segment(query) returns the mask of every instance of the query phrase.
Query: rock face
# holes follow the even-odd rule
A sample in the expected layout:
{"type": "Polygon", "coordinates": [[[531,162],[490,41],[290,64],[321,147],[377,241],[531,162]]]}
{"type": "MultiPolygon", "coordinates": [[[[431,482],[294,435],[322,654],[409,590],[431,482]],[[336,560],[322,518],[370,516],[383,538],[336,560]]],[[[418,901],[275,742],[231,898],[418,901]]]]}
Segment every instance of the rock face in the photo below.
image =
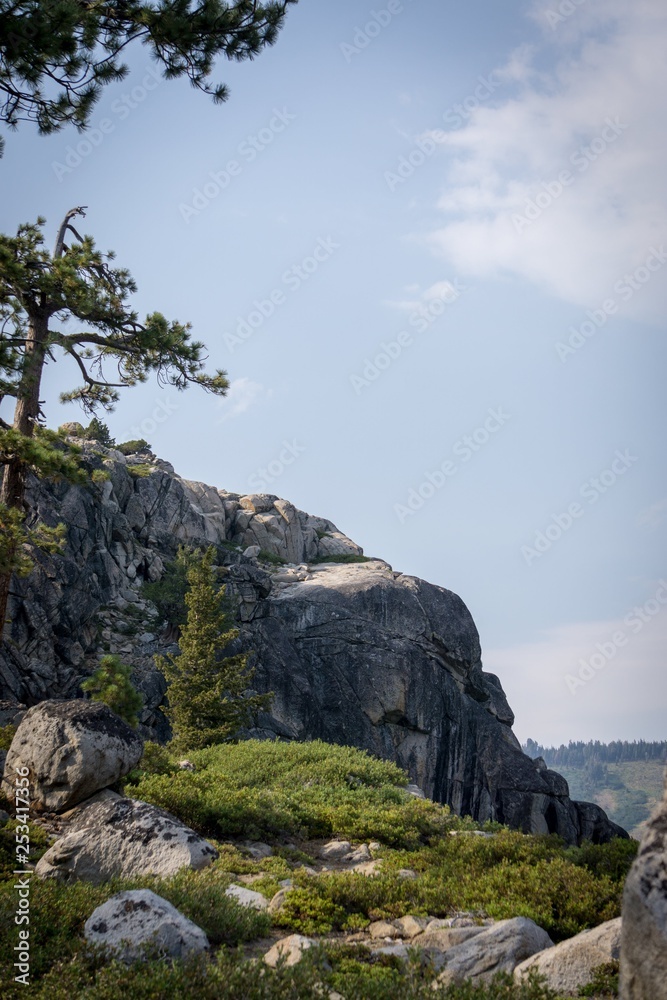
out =
{"type": "Polygon", "coordinates": [[[622,910],[621,966],[619,993],[622,1000],[666,1000],[667,996],[667,773],[665,790],[662,801],[649,821],[636,859],[627,878],[624,891],[622,910]]]}
{"type": "Polygon", "coordinates": [[[143,752],[143,741],[134,730],[117,716],[104,703],[74,700],[62,702],[48,701],[35,706],[26,713],[17,730],[6,758],[3,783],[6,789],[12,788],[17,768],[27,767],[29,771],[31,803],[37,809],[62,812],[117,781],[137,764],[143,752]]]}
{"type": "Polygon", "coordinates": [[[97,907],[84,926],[84,934],[87,941],[92,944],[105,947],[116,953],[117,957],[129,964],[145,957],[144,951],[146,947],[155,948],[160,955],[178,959],[186,958],[190,954],[209,950],[209,943],[204,931],[183,915],[170,903],[148,889],[119,892],[105,903],[97,907]]]}
{"type": "Polygon", "coordinates": [[[519,963],[537,952],[550,947],[553,943],[545,931],[528,918],[518,917],[499,922],[464,942],[447,949],[444,953],[445,967],[438,977],[438,981],[446,984],[461,983],[469,979],[475,983],[487,982],[496,974],[502,971],[511,973],[519,963]]]}
{"type": "Polygon", "coordinates": [[[565,779],[525,757],[512,731],[513,716],[498,678],[483,670],[478,632],[464,603],[452,592],[398,572],[380,560],[340,564],[321,561],[335,556],[361,557],[361,549],[325,519],[310,516],[274,496],[238,495],[180,479],[169,465],[150,455],[127,456],[90,442],[85,446],[90,464],[108,469],[110,481],[85,489],[64,484],[34,484],[30,502],[47,524],[68,523],[68,547],[64,556],[39,556],[39,565],[27,579],[15,581],[12,625],[0,652],[0,698],[33,704],[45,697],[76,696],[81,678],[93,670],[102,651],[117,652],[134,665],[133,679],[144,695],[143,733],[164,739],[170,731],[159,708],[165,693],[164,678],[154,669],[152,654],[172,650],[141,593],[142,582],[159,578],[179,543],[215,545],[226,566],[227,593],[236,598],[241,647],[256,651],[255,688],[276,693],[270,713],[262,714],[252,734],[261,738],[318,739],[361,747],[400,764],[423,793],[479,820],[495,819],[528,832],[557,832],[572,844],[585,837],[600,842],[622,834],[596,805],[571,802],[565,779]],[[264,552],[290,563],[279,568],[262,562],[264,552]],[[136,638],[122,634],[126,615],[136,638]],[[136,476],[136,463],[145,462],[146,476],[136,476]]]}
{"type": "Polygon", "coordinates": [[[89,805],[75,816],[67,833],[53,844],[36,865],[35,873],[39,877],[69,881],[79,879],[99,884],[115,877],[129,878],[145,875],[169,876],[186,867],[198,870],[205,867],[219,856],[214,847],[168,812],[144,802],[118,797],[89,805]]]}
{"type": "Polygon", "coordinates": [[[560,995],[577,996],[579,988],[589,983],[594,967],[619,960],[621,939],[621,918],[616,918],[568,939],[553,947],[540,952],[518,965],[514,972],[515,979],[519,980],[533,968],[546,978],[548,986],[560,995]]]}

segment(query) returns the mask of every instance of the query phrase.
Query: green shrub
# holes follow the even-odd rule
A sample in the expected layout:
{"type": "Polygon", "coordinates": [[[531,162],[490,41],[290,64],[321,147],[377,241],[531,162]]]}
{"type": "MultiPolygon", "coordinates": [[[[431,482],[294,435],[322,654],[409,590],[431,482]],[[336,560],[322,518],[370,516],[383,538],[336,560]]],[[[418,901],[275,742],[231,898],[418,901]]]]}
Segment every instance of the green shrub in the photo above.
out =
{"type": "Polygon", "coordinates": [[[304,935],[320,935],[329,933],[333,928],[340,929],[346,920],[347,915],[344,909],[325,897],[305,890],[296,888],[288,893],[282,906],[275,918],[275,923],[279,926],[284,926],[304,935]]]}
{"type": "Polygon", "coordinates": [[[286,564],[286,560],[267,550],[261,549],[258,555],[258,560],[277,566],[281,566],[286,564]]]}
{"type": "Polygon", "coordinates": [[[189,754],[198,769],[195,773],[182,772],[169,776],[152,775],[141,778],[133,793],[176,814],[185,822],[208,835],[274,838],[286,833],[306,837],[344,836],[357,840],[376,838],[398,847],[414,848],[441,834],[458,822],[447,809],[430,801],[407,797],[397,783],[406,784],[407,776],[393,763],[376,759],[355,748],[333,746],[317,741],[301,744],[274,743],[266,741],[244,741],[236,745],[219,746],[189,754]]]}
{"type": "MultiPolygon", "coordinates": [[[[202,872],[184,870],[169,879],[146,878],[124,881],[114,880],[100,887],[81,882],[66,885],[50,880],[31,879],[30,894],[31,962],[31,985],[46,975],[43,996],[66,996],[56,991],[61,971],[67,980],[75,973],[85,982],[92,970],[100,968],[93,960],[92,967],[85,956],[89,953],[82,936],[84,924],[95,908],[123,889],[149,888],[170,902],[205,931],[213,945],[225,944],[231,946],[267,935],[271,919],[265,914],[243,907],[224,893],[231,879],[216,862],[202,872]]],[[[17,927],[14,921],[16,894],[13,877],[0,886],[0,981],[8,984],[13,982],[13,948],[17,941],[17,927]]],[[[130,993],[125,996],[161,997],[160,992],[130,993]]],[[[151,979],[155,980],[158,963],[153,965],[151,979]]],[[[3,996],[21,996],[20,990],[14,994],[3,992],[3,996]]],[[[103,991],[89,996],[107,996],[103,991]]],[[[83,995],[74,988],[73,997],[83,995]]],[[[110,994],[121,997],[121,992],[110,994]]]]}
{"type": "Polygon", "coordinates": [[[147,463],[141,463],[139,464],[130,464],[126,466],[128,473],[135,478],[148,478],[154,470],[154,467],[147,463]]]}
{"type": "Polygon", "coordinates": [[[636,856],[639,846],[638,842],[632,839],[616,838],[609,843],[602,845],[595,845],[587,841],[580,847],[573,847],[567,850],[566,857],[577,865],[583,866],[597,876],[607,875],[615,881],[624,881],[636,856]]]}
{"type": "Polygon", "coordinates": [[[142,697],[130,680],[132,670],[130,666],[122,663],[119,656],[110,654],[102,657],[99,668],[87,679],[81,685],[82,690],[91,696],[91,700],[104,702],[116,714],[135,729],[138,723],[138,715],[143,703],[142,697]]]}
{"type": "Polygon", "coordinates": [[[9,750],[11,743],[16,732],[17,727],[11,724],[9,724],[0,728],[0,750],[9,750]]]}
{"type": "Polygon", "coordinates": [[[135,439],[116,445],[116,450],[127,456],[133,454],[149,450],[151,447],[149,443],[143,439],[135,439]]]}
{"type": "MultiPolygon", "coordinates": [[[[16,820],[11,819],[0,827],[0,880],[11,878],[13,872],[17,867],[16,842],[16,826],[19,825],[16,820]]],[[[29,849],[30,863],[36,863],[49,846],[48,838],[42,828],[30,822],[28,823],[29,849]]],[[[20,836],[25,836],[25,831],[21,829],[20,836]]]]}
{"type": "Polygon", "coordinates": [[[590,982],[584,986],[579,988],[578,995],[582,997],[592,997],[597,999],[618,997],[619,981],[619,961],[613,961],[598,966],[592,970],[592,974],[590,982]]]}

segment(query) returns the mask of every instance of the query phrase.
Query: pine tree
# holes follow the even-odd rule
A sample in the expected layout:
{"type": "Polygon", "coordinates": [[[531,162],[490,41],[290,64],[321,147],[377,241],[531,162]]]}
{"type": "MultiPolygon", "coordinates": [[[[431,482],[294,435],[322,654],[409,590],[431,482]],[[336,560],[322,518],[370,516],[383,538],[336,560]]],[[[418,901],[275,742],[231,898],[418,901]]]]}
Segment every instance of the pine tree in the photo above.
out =
{"type": "Polygon", "coordinates": [[[181,753],[228,741],[233,738],[241,727],[250,723],[258,711],[268,707],[272,695],[248,694],[248,688],[254,672],[248,668],[248,654],[223,655],[225,650],[238,636],[238,630],[230,626],[230,616],[223,606],[225,588],[216,587],[213,565],[214,550],[211,548],[194,562],[188,572],[189,591],[186,595],[187,620],[182,630],[179,645],[180,652],[177,656],[156,657],[156,665],[164,674],[168,683],[167,695],[169,703],[166,713],[172,725],[174,747],[181,753]]]}
{"type": "Polygon", "coordinates": [[[86,440],[96,441],[105,447],[114,448],[115,442],[112,436],[107,425],[94,416],[90,423],[83,433],[86,440]]]}
{"type": "Polygon", "coordinates": [[[229,385],[224,371],[204,372],[204,345],[191,339],[189,325],[168,321],[158,312],[150,314],[142,324],[126,300],[137,288],[128,270],[110,267],[113,254],[100,254],[90,236],[81,237],[72,224],[73,217],[86,214],[82,207],[69,210],[60,228],[53,255],[45,249],[42,228],[45,220],[20,226],[16,237],[0,236],[0,392],[16,400],[13,426],[0,422],[0,463],[3,472],[0,490],[0,523],[11,529],[0,571],[0,630],[5,620],[12,568],[17,566],[22,546],[31,539],[17,534],[17,510],[23,515],[28,470],[43,476],[78,477],[75,453],[58,435],[43,428],[40,395],[44,367],[59,356],[71,358],[80,372],[82,385],[61,395],[61,401],[78,401],[90,415],[99,407],[111,410],[119,397],[118,389],[144,382],[154,372],[160,382],[182,390],[192,383],[220,396],[225,394],[229,385]],[[57,327],[74,317],[79,323],[75,333],[67,333],[57,327]],[[105,363],[113,367],[113,382],[105,375],[105,363]],[[68,233],[73,233],[74,241],[67,246],[68,233]]]}
{"type": "Polygon", "coordinates": [[[118,655],[104,655],[101,660],[99,668],[86,680],[81,685],[82,690],[91,696],[92,700],[104,702],[117,715],[134,728],[138,725],[138,714],[144,701],[131,682],[131,666],[122,663],[118,655]]]}
{"type": "Polygon", "coordinates": [[[186,76],[193,85],[221,103],[229,95],[226,87],[208,82],[216,57],[221,54],[236,61],[253,58],[266,46],[274,43],[286,17],[287,7],[298,0],[261,3],[251,0],[160,0],[156,3],[137,0],[82,2],[78,0],[0,0],[0,120],[15,128],[20,121],[35,121],[41,134],[49,134],[71,123],[81,130],[86,128],[103,86],[126,77],[129,68],[119,61],[125,47],[137,39],[147,46],[166,80],[186,76]]]}

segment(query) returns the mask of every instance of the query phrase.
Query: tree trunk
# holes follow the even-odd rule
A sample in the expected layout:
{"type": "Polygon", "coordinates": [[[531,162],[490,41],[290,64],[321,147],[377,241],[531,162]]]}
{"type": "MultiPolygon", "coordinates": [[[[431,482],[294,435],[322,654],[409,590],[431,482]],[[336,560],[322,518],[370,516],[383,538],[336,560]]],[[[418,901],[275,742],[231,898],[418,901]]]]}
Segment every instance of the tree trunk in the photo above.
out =
{"type": "MultiPolygon", "coordinates": [[[[37,313],[29,316],[29,328],[23,363],[22,377],[19,385],[12,428],[28,437],[32,437],[40,408],[39,399],[42,375],[48,343],[48,314],[37,313]]],[[[5,465],[0,490],[0,502],[10,508],[24,510],[27,467],[20,458],[14,458],[5,465]]],[[[12,576],[11,572],[0,573],[0,638],[5,624],[12,576]]],[[[10,550],[8,554],[10,563],[14,553],[10,550]]]]}

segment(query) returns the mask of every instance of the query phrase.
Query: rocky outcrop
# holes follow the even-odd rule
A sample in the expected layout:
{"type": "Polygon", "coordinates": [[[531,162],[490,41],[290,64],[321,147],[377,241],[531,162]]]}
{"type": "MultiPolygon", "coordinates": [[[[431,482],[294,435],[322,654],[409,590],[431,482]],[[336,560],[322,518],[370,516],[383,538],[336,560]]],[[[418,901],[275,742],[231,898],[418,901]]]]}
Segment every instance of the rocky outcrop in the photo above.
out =
{"type": "Polygon", "coordinates": [[[621,917],[603,923],[592,929],[584,931],[552,947],[540,952],[518,965],[514,972],[514,976],[519,982],[532,968],[545,978],[548,987],[560,995],[569,996],[577,996],[580,988],[586,986],[591,980],[593,971],[596,967],[619,960],[621,935],[621,917]]]}
{"type": "Polygon", "coordinates": [[[622,908],[622,925],[619,994],[622,1000],[666,1000],[667,996],[667,773],[663,799],[649,821],[638,852],[625,884],[622,908]]]}
{"type": "Polygon", "coordinates": [[[118,796],[108,800],[88,805],[75,815],[66,834],[55,842],[38,862],[34,873],[40,878],[53,878],[63,881],[82,880],[98,885],[114,877],[130,878],[148,875],[167,877],[186,867],[197,871],[212,863],[218,856],[216,849],[170,813],[144,802],[118,796]]]}
{"type": "Polygon", "coordinates": [[[483,670],[478,632],[464,603],[450,591],[396,571],[381,560],[345,563],[323,561],[343,557],[362,560],[361,550],[329,521],[306,514],[275,496],[244,496],[180,479],[169,465],[150,455],[127,456],[89,442],[85,449],[90,464],[107,470],[109,481],[85,489],[64,484],[33,484],[32,504],[46,522],[68,524],[68,547],[64,556],[39,555],[39,565],[29,578],[16,581],[12,623],[0,652],[0,697],[32,705],[45,697],[75,697],[81,677],[93,670],[102,651],[117,652],[134,666],[134,681],[143,693],[142,733],[164,739],[169,731],[160,709],[166,685],[153,663],[153,653],[173,651],[141,589],[144,581],[158,579],[179,543],[216,546],[225,566],[227,591],[236,601],[241,647],[255,651],[255,688],[275,692],[271,712],[261,715],[252,734],[262,738],[312,739],[351,744],[398,763],[423,793],[481,821],[495,819],[531,833],[557,832],[572,844],[586,838],[601,842],[622,834],[596,805],[571,802],[565,779],[524,755],[512,731],[513,716],[498,678],[483,670]]]}
{"type": "Polygon", "coordinates": [[[205,932],[182,914],[169,902],[148,889],[122,891],[96,908],[84,926],[84,936],[90,944],[103,947],[114,953],[117,958],[127,963],[145,960],[147,949],[162,957],[184,959],[189,955],[208,951],[210,946],[205,932]]]}
{"type": "Polygon", "coordinates": [[[92,796],[95,792],[112,784],[125,775],[138,763],[143,751],[143,741],[131,727],[117,716],[104,703],[72,700],[62,702],[46,701],[30,709],[23,718],[13,739],[6,758],[3,785],[6,790],[13,789],[17,769],[28,769],[31,805],[34,809],[61,812],[92,796]]]}

